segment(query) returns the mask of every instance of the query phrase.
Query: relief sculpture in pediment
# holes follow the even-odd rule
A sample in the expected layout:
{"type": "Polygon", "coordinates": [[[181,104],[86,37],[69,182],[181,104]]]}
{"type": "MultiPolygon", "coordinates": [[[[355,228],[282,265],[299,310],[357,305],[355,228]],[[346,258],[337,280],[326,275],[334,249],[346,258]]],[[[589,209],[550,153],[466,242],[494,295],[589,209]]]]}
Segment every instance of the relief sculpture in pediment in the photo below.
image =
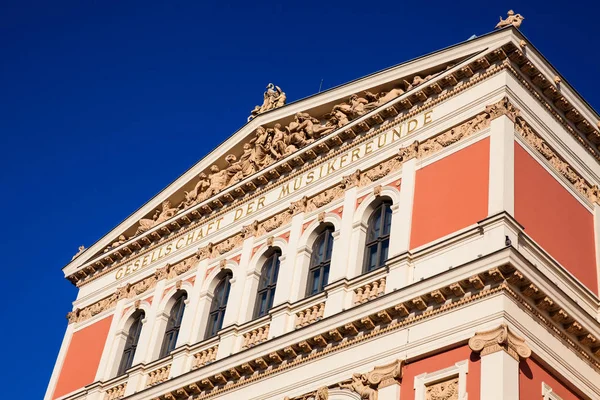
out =
{"type": "MultiPolygon", "coordinates": [[[[243,150],[241,155],[229,154],[225,157],[226,167],[222,168],[214,163],[207,172],[201,172],[193,190],[184,193],[184,198],[175,208],[167,201],[163,203],[162,210],[156,210],[152,216],[140,219],[138,227],[134,235],[129,239],[149,230],[180,212],[188,209],[219,193],[229,186],[239,182],[264,168],[308,145],[359,117],[394,99],[431,78],[433,74],[426,77],[414,76],[411,83],[403,79],[401,86],[387,91],[375,92],[365,91],[363,95],[353,94],[345,101],[333,106],[330,112],[324,114],[318,119],[306,112],[298,112],[286,127],[276,122],[272,127],[258,126],[250,140],[243,144],[243,150]]],[[[256,107],[252,117],[269,110],[284,105],[286,97],[284,92],[277,86],[270,84],[264,94],[263,104],[256,107]]],[[[119,238],[119,245],[125,242],[119,238]]]]}

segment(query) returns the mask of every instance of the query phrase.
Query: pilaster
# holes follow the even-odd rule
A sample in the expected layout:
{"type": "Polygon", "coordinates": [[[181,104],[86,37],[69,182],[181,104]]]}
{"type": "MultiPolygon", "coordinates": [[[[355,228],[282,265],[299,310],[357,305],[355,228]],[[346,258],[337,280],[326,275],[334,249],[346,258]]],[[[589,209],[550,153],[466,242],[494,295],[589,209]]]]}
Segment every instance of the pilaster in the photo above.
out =
{"type": "Polygon", "coordinates": [[[117,302],[114,310],[110,328],[109,329],[105,345],[98,367],[94,381],[106,380],[111,378],[110,374],[113,369],[111,364],[111,360],[114,363],[120,361],[120,354],[115,354],[116,342],[115,338],[116,338],[118,327],[120,324],[126,299],[122,299],[117,302]]]}
{"type": "Polygon", "coordinates": [[[514,334],[506,324],[502,324],[498,327],[491,330],[476,333],[469,341],[469,346],[471,350],[480,354],[481,358],[481,379],[480,400],[488,400],[519,399],[519,363],[521,359],[526,359],[531,355],[531,351],[522,338],[514,334]]]}
{"type": "Polygon", "coordinates": [[[491,121],[490,130],[490,145],[488,207],[488,215],[493,215],[505,211],[514,217],[514,142],[515,132],[514,123],[507,115],[503,115],[491,121]]]}
{"type": "MultiPolygon", "coordinates": [[[[594,203],[594,223],[595,243],[597,274],[598,293],[600,293],[600,206],[598,203],[594,203]]],[[[600,311],[597,316],[597,320],[600,321],[600,311]]]]}
{"type": "Polygon", "coordinates": [[[163,279],[157,282],[153,296],[153,301],[149,311],[145,316],[136,352],[134,356],[133,365],[140,363],[144,363],[146,364],[154,360],[158,355],[162,341],[163,332],[159,332],[160,329],[157,329],[158,321],[158,317],[160,312],[159,308],[167,281],[163,279]]]}
{"type": "Polygon", "coordinates": [[[297,262],[299,257],[298,250],[299,241],[302,234],[302,227],[304,219],[304,213],[300,212],[292,217],[290,231],[289,242],[284,254],[281,255],[285,257],[283,261],[281,261],[276,292],[274,298],[274,307],[288,301],[293,302],[299,299],[298,293],[304,293],[305,288],[299,288],[294,286],[294,282],[297,286],[302,280],[298,278],[302,268],[301,260],[299,265],[297,262]]]}
{"type": "Polygon", "coordinates": [[[413,158],[404,162],[402,166],[400,194],[400,199],[397,207],[392,206],[392,221],[390,237],[395,239],[390,241],[389,258],[391,258],[409,250],[411,230],[416,177],[417,158],[413,158]]]}
{"type": "Polygon", "coordinates": [[[354,216],[355,207],[357,195],[357,187],[353,186],[346,190],[344,195],[342,221],[337,240],[334,243],[334,251],[336,251],[336,247],[340,250],[336,254],[337,259],[332,257],[332,267],[330,271],[329,282],[334,282],[342,278],[350,278],[354,276],[354,271],[350,264],[351,255],[358,253],[348,251],[352,243],[352,227],[354,216]]]}
{"type": "MultiPolygon", "coordinates": [[[[242,299],[247,299],[243,303],[246,307],[239,307],[237,315],[231,315],[237,325],[242,324],[252,319],[256,298],[257,284],[260,277],[260,270],[261,266],[251,264],[252,254],[255,241],[253,235],[244,240],[242,250],[239,267],[241,284],[243,282],[243,288],[242,299]]],[[[242,302],[238,303],[230,303],[233,304],[242,304],[242,302]]]]}
{"type": "Polygon", "coordinates": [[[206,296],[202,289],[205,287],[205,276],[208,266],[208,259],[204,259],[199,262],[196,274],[194,287],[192,295],[195,306],[188,315],[192,321],[189,334],[189,339],[191,343],[196,343],[201,340],[202,331],[206,326],[207,320],[206,322],[207,315],[205,312],[206,300],[206,296]]]}

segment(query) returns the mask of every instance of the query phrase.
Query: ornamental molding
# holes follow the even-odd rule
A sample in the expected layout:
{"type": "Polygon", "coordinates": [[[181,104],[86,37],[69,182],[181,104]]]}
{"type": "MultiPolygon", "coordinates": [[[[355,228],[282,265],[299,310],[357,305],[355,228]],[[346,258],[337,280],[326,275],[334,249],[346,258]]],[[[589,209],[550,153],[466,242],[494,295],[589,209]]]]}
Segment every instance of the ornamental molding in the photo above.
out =
{"type": "MultiPolygon", "coordinates": [[[[289,157],[260,159],[262,164],[245,178],[238,173],[239,162],[235,156],[226,156],[229,168],[222,170],[214,164],[212,168],[212,175],[201,173],[196,189],[186,195],[185,205],[173,205],[165,199],[160,208],[155,210],[152,217],[144,218],[141,231],[124,241],[122,236],[91,259],[89,263],[67,278],[76,283],[98,269],[137,255],[151,245],[192,224],[204,223],[223,213],[223,209],[249,201],[264,192],[270,182],[282,183],[315,165],[314,159],[320,157],[317,163],[323,163],[350,147],[355,146],[388,129],[405,121],[461,92],[503,69],[499,63],[507,54],[500,48],[455,71],[441,71],[438,76],[414,77],[411,82],[403,81],[406,90],[400,89],[382,97],[365,92],[370,101],[364,102],[365,98],[354,95],[346,102],[336,105],[330,114],[330,125],[334,128],[326,132],[314,133],[315,122],[303,124],[311,117],[304,113],[298,113],[287,131],[307,130],[303,135],[316,137],[315,142],[306,143],[298,148],[307,147],[289,157]],[[339,113],[352,115],[351,119],[338,121],[339,113]],[[226,186],[237,186],[226,193],[226,186]],[[201,202],[197,193],[203,193],[201,202]],[[173,220],[168,224],[164,224],[168,220],[173,220]],[[429,80],[434,82],[426,85],[429,80]],[[295,169],[299,171],[291,173],[295,169]]],[[[275,136],[275,131],[259,126],[255,138],[251,140],[252,146],[267,140],[261,136],[275,136]]],[[[252,150],[246,146],[246,151],[252,150]]]]}
{"type": "Polygon", "coordinates": [[[469,341],[468,344],[471,350],[483,356],[500,351],[505,351],[516,360],[519,361],[529,358],[531,355],[531,350],[526,344],[524,339],[518,336],[504,323],[499,326],[491,330],[476,333],[469,341]]]}
{"type": "MultiPolygon", "coordinates": [[[[154,398],[151,400],[166,400],[177,398],[176,394],[185,394],[194,400],[202,400],[214,397],[288,369],[314,360],[364,341],[402,329],[410,325],[482,299],[500,294],[511,297],[551,332],[596,370],[600,372],[600,342],[518,270],[510,265],[503,265],[441,287],[429,293],[410,299],[325,332],[316,331],[313,337],[265,354],[253,360],[218,373],[210,375],[154,398]]],[[[355,374],[348,380],[332,386],[348,389],[360,394],[363,399],[376,399],[376,390],[402,378],[402,362],[397,362],[376,368],[369,374],[355,374]]],[[[512,348],[516,355],[520,357],[531,355],[523,348],[522,339],[501,327],[495,330],[479,333],[486,337],[483,346],[476,344],[474,348],[490,349],[485,344],[491,341],[501,347],[512,348]]]]}
{"type": "Polygon", "coordinates": [[[552,169],[565,178],[570,183],[574,190],[581,194],[585,198],[592,203],[600,203],[600,191],[597,185],[593,185],[589,183],[567,162],[555,152],[541,136],[532,129],[532,128],[523,118],[518,117],[515,126],[515,130],[523,139],[529,145],[547,161],[552,169]]]}
{"type": "MultiPolygon", "coordinates": [[[[433,83],[426,85],[414,85],[405,93],[390,101],[385,107],[380,107],[349,122],[348,127],[331,132],[318,140],[322,144],[297,152],[291,159],[265,171],[260,171],[244,184],[233,189],[229,193],[219,192],[215,199],[205,204],[198,204],[178,213],[169,224],[134,238],[125,238],[123,234],[102,253],[94,256],[75,272],[66,278],[79,286],[112,267],[120,265],[159,246],[166,237],[174,238],[201,224],[215,219],[232,208],[251,201],[273,186],[268,183],[275,180],[277,184],[288,181],[309,168],[306,164],[317,157],[318,149],[328,152],[326,156],[321,153],[320,164],[350,147],[355,146],[461,92],[505,69],[515,76],[517,80],[595,159],[599,162],[600,128],[589,122],[562,94],[552,78],[546,77],[511,41],[503,46],[453,71],[429,78],[433,83]],[[297,172],[289,173],[296,168],[297,172]],[[383,118],[391,118],[387,122],[383,118]]],[[[169,214],[173,207],[165,202],[157,217],[169,214]]],[[[371,176],[376,180],[378,174],[372,171],[371,176]]],[[[453,134],[449,134],[446,140],[453,140],[453,134]]],[[[385,172],[387,166],[379,168],[385,172]]]]}
{"type": "Polygon", "coordinates": [[[377,400],[378,396],[378,390],[394,384],[400,384],[402,376],[404,361],[399,359],[385,365],[374,367],[369,373],[354,373],[351,378],[329,386],[323,386],[313,391],[294,397],[285,396],[284,400],[327,400],[329,397],[329,388],[345,389],[357,393],[362,399],[369,400],[377,400]]]}

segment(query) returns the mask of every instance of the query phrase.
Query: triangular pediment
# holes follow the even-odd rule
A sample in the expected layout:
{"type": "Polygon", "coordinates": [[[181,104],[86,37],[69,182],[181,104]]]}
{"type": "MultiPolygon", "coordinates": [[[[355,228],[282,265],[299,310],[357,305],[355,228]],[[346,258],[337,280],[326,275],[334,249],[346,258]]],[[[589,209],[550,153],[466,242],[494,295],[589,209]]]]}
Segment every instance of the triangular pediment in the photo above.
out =
{"type": "Polygon", "coordinates": [[[72,260],[63,271],[73,281],[78,281],[96,270],[134,255],[146,246],[174,234],[177,230],[249,195],[258,188],[283,175],[291,173],[294,169],[327,153],[330,149],[367,132],[372,128],[435,97],[442,96],[464,80],[495,63],[507,59],[507,52],[518,52],[518,38],[514,29],[504,29],[390,68],[318,94],[257,115],[224,142],[95,244],[72,260]]]}

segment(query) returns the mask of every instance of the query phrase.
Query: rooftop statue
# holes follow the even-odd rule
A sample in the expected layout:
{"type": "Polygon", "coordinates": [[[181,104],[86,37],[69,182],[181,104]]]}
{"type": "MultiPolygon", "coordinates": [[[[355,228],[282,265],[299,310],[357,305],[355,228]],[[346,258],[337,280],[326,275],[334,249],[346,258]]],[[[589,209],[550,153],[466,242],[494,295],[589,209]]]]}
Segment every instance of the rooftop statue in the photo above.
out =
{"type": "Polygon", "coordinates": [[[76,258],[87,249],[83,245],[78,247],[78,251],[72,258],[73,261],[76,258]]]}
{"type": "Polygon", "coordinates": [[[507,14],[508,14],[507,18],[503,20],[501,16],[500,18],[500,22],[496,25],[495,29],[500,29],[510,25],[512,25],[517,28],[519,28],[522,22],[525,18],[520,14],[515,14],[513,10],[509,10],[507,14]]]}
{"type": "Polygon", "coordinates": [[[283,106],[286,102],[286,94],[281,89],[281,88],[269,82],[263,96],[263,104],[259,106],[258,105],[251,111],[251,115],[248,117],[248,121],[252,120],[259,114],[270,110],[276,108],[283,106]]]}

